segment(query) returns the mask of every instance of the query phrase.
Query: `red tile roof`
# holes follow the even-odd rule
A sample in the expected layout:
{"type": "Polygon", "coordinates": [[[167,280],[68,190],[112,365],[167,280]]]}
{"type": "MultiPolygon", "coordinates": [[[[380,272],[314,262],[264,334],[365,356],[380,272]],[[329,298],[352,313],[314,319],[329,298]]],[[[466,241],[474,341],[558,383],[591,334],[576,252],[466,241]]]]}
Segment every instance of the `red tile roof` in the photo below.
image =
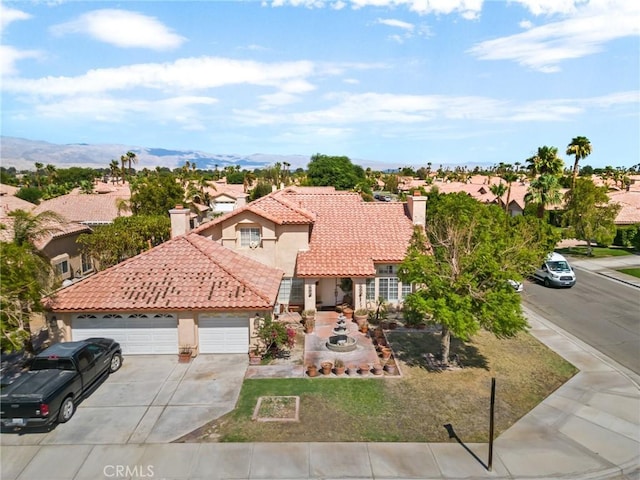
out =
{"type": "Polygon", "coordinates": [[[140,311],[260,309],[270,308],[275,302],[283,272],[235,253],[215,242],[198,235],[192,234],[185,236],[180,236],[62,290],[47,302],[51,310],[61,312],[140,311]]]}
{"type": "Polygon", "coordinates": [[[130,216],[132,212],[126,211],[119,212],[117,207],[119,199],[126,200],[130,200],[131,194],[127,184],[118,188],[113,187],[113,190],[106,193],[83,194],[76,190],[72,193],[41,202],[34,210],[36,214],[46,210],[50,210],[62,216],[70,222],[93,224],[110,223],[118,216],[130,216]]]}
{"type": "Polygon", "coordinates": [[[272,194],[274,197],[298,205],[315,218],[308,251],[299,252],[297,259],[296,275],[301,277],[344,276],[375,276],[375,263],[394,263],[403,261],[413,230],[413,225],[406,212],[404,203],[396,202],[364,202],[358,194],[354,193],[329,190],[316,190],[291,188],[272,194]]]}
{"type": "Polygon", "coordinates": [[[617,203],[622,207],[615,219],[614,223],[620,225],[628,225],[638,223],[640,223],[640,191],[629,190],[631,191],[608,192],[610,193],[608,195],[612,203],[617,203]]]}

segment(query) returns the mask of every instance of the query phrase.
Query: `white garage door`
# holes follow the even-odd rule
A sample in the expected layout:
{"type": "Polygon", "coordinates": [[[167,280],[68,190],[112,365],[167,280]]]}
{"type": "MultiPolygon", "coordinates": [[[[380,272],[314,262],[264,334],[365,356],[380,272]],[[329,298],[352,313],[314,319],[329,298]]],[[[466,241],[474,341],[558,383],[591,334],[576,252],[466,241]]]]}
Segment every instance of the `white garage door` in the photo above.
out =
{"type": "Polygon", "coordinates": [[[249,319],[245,316],[219,315],[199,315],[199,351],[202,353],[248,353],[249,345],[249,319]]]}
{"type": "Polygon", "coordinates": [[[175,316],[163,314],[116,314],[94,315],[76,315],[72,320],[72,340],[81,340],[93,337],[103,337],[112,338],[119,342],[124,354],[178,354],[178,340],[177,321],[175,316]]]}

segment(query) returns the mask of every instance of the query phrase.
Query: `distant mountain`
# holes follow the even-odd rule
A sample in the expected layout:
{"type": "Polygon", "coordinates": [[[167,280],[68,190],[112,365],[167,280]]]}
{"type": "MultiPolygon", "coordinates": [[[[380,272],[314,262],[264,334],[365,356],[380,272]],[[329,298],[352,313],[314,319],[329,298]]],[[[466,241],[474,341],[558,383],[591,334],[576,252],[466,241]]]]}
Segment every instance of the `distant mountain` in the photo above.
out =
{"type": "Polygon", "coordinates": [[[139,169],[143,168],[154,169],[158,166],[172,169],[184,165],[186,161],[196,164],[199,169],[214,169],[216,164],[220,170],[229,165],[238,166],[243,169],[264,168],[277,162],[290,164],[292,170],[301,167],[305,169],[310,157],[302,155],[275,155],[258,153],[245,156],[233,154],[214,154],[191,150],[172,150],[160,148],[113,144],[100,144],[94,145],[79,143],[62,145],[13,137],[0,136],[0,161],[2,166],[20,169],[33,169],[35,163],[50,164],[60,168],[75,166],[98,168],[107,168],[112,160],[119,160],[121,155],[129,151],[136,153],[139,163],[133,167],[139,169]]]}

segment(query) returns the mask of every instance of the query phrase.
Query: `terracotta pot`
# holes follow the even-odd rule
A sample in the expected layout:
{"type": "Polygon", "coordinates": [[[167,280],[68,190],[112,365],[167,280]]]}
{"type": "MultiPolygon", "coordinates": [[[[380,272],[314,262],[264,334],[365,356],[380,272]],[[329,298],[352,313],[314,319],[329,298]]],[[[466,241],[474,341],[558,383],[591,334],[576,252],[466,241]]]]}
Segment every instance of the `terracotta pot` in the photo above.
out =
{"type": "Polygon", "coordinates": [[[365,376],[369,374],[370,372],[370,368],[368,364],[361,364],[359,367],[359,371],[361,375],[365,376]]]}
{"type": "Polygon", "coordinates": [[[358,329],[363,333],[367,333],[368,329],[368,325],[369,324],[365,323],[358,329]]]}
{"type": "Polygon", "coordinates": [[[360,326],[365,322],[368,320],[368,315],[354,315],[353,320],[360,326]]]}
{"type": "Polygon", "coordinates": [[[389,359],[391,356],[392,352],[391,348],[387,347],[388,346],[383,346],[381,349],[381,354],[383,359],[389,359]]]}
{"type": "Polygon", "coordinates": [[[389,375],[396,375],[397,373],[397,368],[394,362],[389,362],[385,367],[386,370],[389,375]]]}
{"type": "Polygon", "coordinates": [[[259,365],[261,364],[262,356],[258,354],[259,355],[254,354],[250,354],[249,357],[249,364],[252,365],[259,365]]]}
{"type": "Polygon", "coordinates": [[[357,366],[353,365],[352,365],[348,367],[347,371],[348,375],[352,376],[357,374],[358,373],[358,369],[357,366]]]}
{"type": "Polygon", "coordinates": [[[322,372],[324,375],[328,375],[332,373],[332,369],[333,365],[331,362],[322,362],[321,365],[322,372]]]}
{"type": "Polygon", "coordinates": [[[382,375],[383,373],[383,369],[382,365],[378,364],[374,364],[373,369],[373,374],[376,375],[382,375]]]}
{"type": "Polygon", "coordinates": [[[318,370],[316,365],[308,365],[307,368],[307,373],[309,377],[316,377],[318,374],[318,370]]]}
{"type": "Polygon", "coordinates": [[[345,307],[342,312],[345,316],[348,319],[352,319],[353,315],[353,309],[349,308],[351,307],[345,307]]]}
{"type": "Polygon", "coordinates": [[[190,352],[188,353],[179,353],[179,363],[189,363],[191,360],[192,356],[190,352]]]}
{"type": "Polygon", "coordinates": [[[341,366],[341,367],[336,366],[334,369],[334,373],[337,375],[344,375],[346,368],[345,366],[341,366]]]}

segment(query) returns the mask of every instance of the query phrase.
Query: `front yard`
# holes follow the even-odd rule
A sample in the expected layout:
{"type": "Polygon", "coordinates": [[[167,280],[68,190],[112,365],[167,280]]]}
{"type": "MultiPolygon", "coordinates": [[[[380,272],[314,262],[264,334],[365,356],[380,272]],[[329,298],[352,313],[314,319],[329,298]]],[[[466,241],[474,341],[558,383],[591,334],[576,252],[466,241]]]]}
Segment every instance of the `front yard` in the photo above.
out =
{"type": "Polygon", "coordinates": [[[530,335],[523,333],[512,339],[499,340],[489,333],[481,333],[468,343],[452,342],[452,355],[457,353],[464,368],[445,372],[428,371],[424,352],[437,352],[439,341],[437,334],[421,331],[393,331],[388,336],[403,374],[401,378],[348,378],[250,379],[244,381],[237,408],[229,414],[178,440],[185,442],[452,442],[444,425],[450,424],[463,442],[488,442],[488,418],[491,377],[496,377],[496,437],[576,373],[576,369],[530,335]],[[300,422],[258,422],[251,419],[258,399],[265,396],[300,396],[300,422]]]}

